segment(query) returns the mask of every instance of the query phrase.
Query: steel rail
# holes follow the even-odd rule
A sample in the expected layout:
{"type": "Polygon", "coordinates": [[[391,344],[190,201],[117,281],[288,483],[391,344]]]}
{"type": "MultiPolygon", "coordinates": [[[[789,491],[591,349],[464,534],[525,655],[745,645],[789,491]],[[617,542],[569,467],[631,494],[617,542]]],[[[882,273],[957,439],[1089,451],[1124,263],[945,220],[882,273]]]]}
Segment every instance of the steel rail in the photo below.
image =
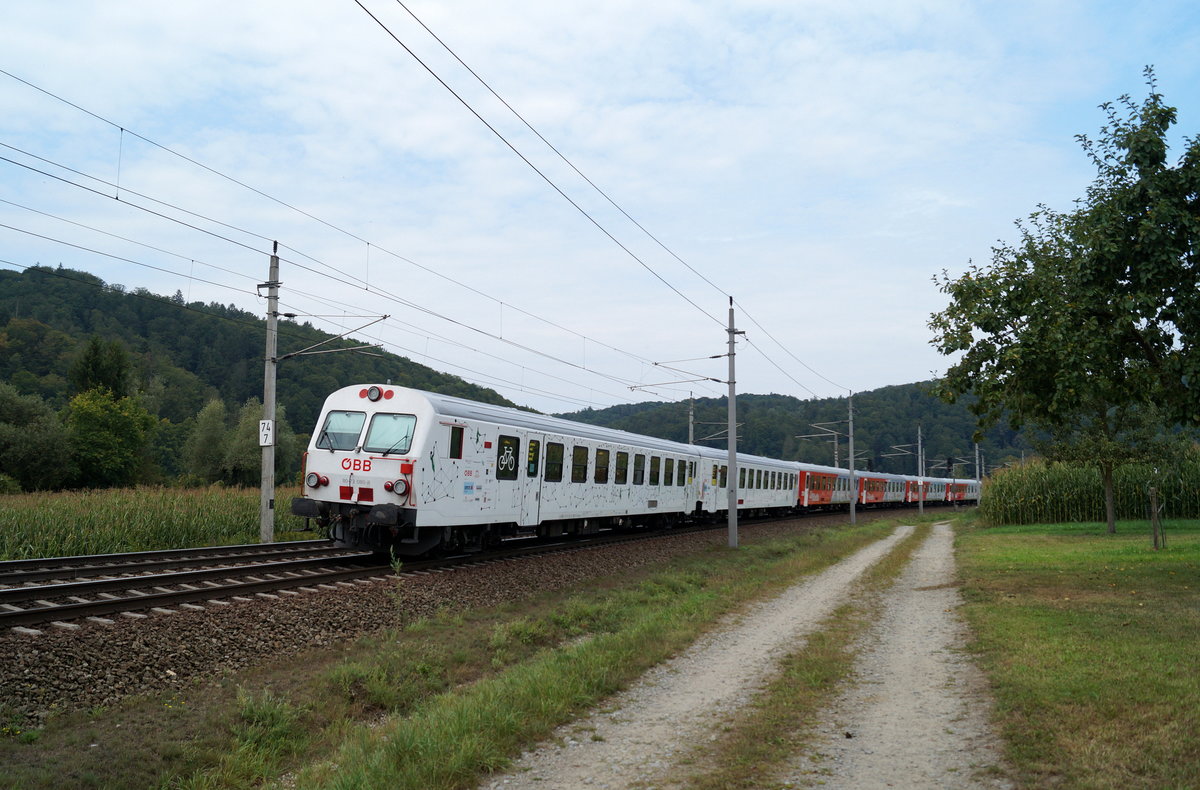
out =
{"type": "Polygon", "coordinates": [[[152,571],[193,567],[224,565],[231,567],[257,561],[281,561],[285,559],[319,555],[335,559],[342,555],[358,556],[361,552],[338,547],[330,541],[317,541],[317,545],[294,545],[288,548],[276,549],[260,547],[260,551],[214,552],[175,554],[168,552],[155,553],[155,558],[139,559],[133,562],[122,562],[128,555],[98,555],[116,561],[82,565],[32,565],[27,569],[8,571],[0,566],[0,585],[21,585],[33,582],[60,579],[80,579],[127,574],[140,574],[152,571]]]}

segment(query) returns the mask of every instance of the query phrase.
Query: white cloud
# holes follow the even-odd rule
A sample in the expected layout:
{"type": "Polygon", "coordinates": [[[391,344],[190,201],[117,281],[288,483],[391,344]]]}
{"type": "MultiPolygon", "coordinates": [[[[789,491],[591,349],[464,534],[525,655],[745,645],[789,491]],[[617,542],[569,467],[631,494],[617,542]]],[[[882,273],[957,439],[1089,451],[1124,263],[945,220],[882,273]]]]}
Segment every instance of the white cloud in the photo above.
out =
{"type": "MultiPolygon", "coordinates": [[[[812,2],[510,3],[410,2],[415,12],[592,179],[690,264],[733,295],[798,356],[829,378],[855,390],[926,378],[943,363],[928,348],[925,321],[942,304],[931,274],[989,258],[991,245],[1041,200],[1062,207],[1083,191],[1092,174],[1071,135],[1099,127],[1096,105],[1125,92],[1141,95],[1141,65],[1159,62],[1160,85],[1190,133],[1196,126],[1196,13],[1180,2],[1132,9],[1116,3],[812,2]]],[[[722,352],[725,299],[638,232],[467,75],[394,3],[377,0],[368,6],[523,153],[642,259],[715,318],[706,318],[667,289],[556,194],[353,3],[124,2],[15,4],[0,32],[1,67],[373,243],[347,237],[0,76],[0,140],[110,180],[123,185],[263,235],[461,322],[499,332],[540,351],[636,380],[648,380],[644,366],[598,346],[608,343],[660,361],[722,352]],[[490,295],[483,298],[388,256],[379,247],[404,255],[490,295]],[[594,338],[597,344],[519,317],[519,307],[594,338]]],[[[186,280],[196,258],[263,278],[266,241],[249,252],[1,162],[0,196],[179,252],[185,260],[112,242],[0,204],[0,221],[90,244],[181,273],[174,277],[1,230],[5,258],[75,265],[117,282],[262,310],[254,299],[186,280]]],[[[614,384],[285,263],[287,297],[312,313],[388,311],[422,328],[388,325],[382,336],[481,372],[600,402],[643,397],[614,384]],[[423,335],[445,335],[510,363],[449,346],[423,335]],[[324,305],[296,292],[322,294],[324,305]]],[[[808,393],[749,353],[738,377],[745,391],[808,393]]],[[[791,375],[824,396],[835,390],[776,350],[772,355],[791,375]]],[[[511,398],[549,409],[565,405],[502,387],[511,398]]],[[[246,280],[208,270],[204,276],[244,288],[246,280]]]]}

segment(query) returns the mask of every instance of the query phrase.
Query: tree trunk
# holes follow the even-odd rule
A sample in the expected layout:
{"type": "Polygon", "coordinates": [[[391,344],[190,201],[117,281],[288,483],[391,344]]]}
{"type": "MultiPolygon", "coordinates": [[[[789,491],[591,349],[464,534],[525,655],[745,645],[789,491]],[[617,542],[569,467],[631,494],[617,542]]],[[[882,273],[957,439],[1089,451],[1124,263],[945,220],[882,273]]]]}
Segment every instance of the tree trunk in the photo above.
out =
{"type": "Polygon", "coordinates": [[[1158,491],[1156,487],[1149,488],[1150,508],[1150,516],[1153,540],[1153,547],[1155,551],[1166,547],[1165,536],[1163,532],[1159,512],[1158,495],[1158,491]]]}
{"type": "Polygon", "coordinates": [[[1104,489],[1105,508],[1108,534],[1115,534],[1116,530],[1115,525],[1114,477],[1112,464],[1106,463],[1101,465],[1101,470],[1104,489]]]}

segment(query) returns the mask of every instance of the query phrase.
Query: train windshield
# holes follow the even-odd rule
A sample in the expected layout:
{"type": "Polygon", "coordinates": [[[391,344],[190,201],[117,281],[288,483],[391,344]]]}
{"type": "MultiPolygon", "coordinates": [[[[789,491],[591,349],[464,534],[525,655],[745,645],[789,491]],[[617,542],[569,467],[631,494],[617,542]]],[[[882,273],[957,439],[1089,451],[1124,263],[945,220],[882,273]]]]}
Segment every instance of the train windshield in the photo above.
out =
{"type": "Polygon", "coordinates": [[[373,416],[363,448],[366,452],[395,453],[403,454],[408,452],[415,428],[416,417],[412,415],[379,413],[373,416]]]}
{"type": "Polygon", "coordinates": [[[341,411],[331,411],[327,414],[325,422],[317,436],[316,447],[321,449],[336,450],[353,450],[357,446],[357,442],[367,415],[363,412],[341,411]]]}

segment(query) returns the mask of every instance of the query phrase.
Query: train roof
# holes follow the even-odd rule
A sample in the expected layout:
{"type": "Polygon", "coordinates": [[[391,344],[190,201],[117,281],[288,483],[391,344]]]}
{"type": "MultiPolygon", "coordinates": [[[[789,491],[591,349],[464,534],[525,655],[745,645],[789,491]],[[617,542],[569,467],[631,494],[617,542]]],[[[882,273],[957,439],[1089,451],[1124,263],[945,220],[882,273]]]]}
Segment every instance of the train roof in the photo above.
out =
{"type": "MultiPolygon", "coordinates": [[[[695,455],[718,462],[728,458],[727,450],[683,443],[541,414],[515,408],[483,403],[463,398],[388,384],[378,386],[405,392],[411,397],[424,398],[436,414],[450,418],[467,419],[514,426],[545,433],[562,434],[617,444],[629,444],[660,451],[695,455]]],[[[849,469],[765,457],[738,452],[739,461],[768,466],[785,466],[792,469],[848,475],[849,469]]],[[[857,476],[896,479],[910,479],[915,476],[868,472],[856,469],[857,476]]],[[[979,482],[966,478],[936,478],[926,476],[925,480],[931,482],[979,482]]],[[[370,384],[346,386],[332,394],[357,392],[370,384]]]]}
{"type": "MultiPolygon", "coordinates": [[[[695,455],[716,460],[727,457],[727,451],[684,443],[565,419],[498,405],[488,404],[448,395],[413,389],[396,385],[376,385],[407,393],[411,396],[424,398],[438,415],[452,418],[476,420],[496,424],[510,425],[540,432],[575,436],[596,441],[634,445],[664,452],[695,455]]],[[[794,466],[798,463],[738,452],[739,460],[766,465],[783,465],[794,466]]],[[[347,386],[335,393],[359,391],[369,384],[347,386]]]]}

